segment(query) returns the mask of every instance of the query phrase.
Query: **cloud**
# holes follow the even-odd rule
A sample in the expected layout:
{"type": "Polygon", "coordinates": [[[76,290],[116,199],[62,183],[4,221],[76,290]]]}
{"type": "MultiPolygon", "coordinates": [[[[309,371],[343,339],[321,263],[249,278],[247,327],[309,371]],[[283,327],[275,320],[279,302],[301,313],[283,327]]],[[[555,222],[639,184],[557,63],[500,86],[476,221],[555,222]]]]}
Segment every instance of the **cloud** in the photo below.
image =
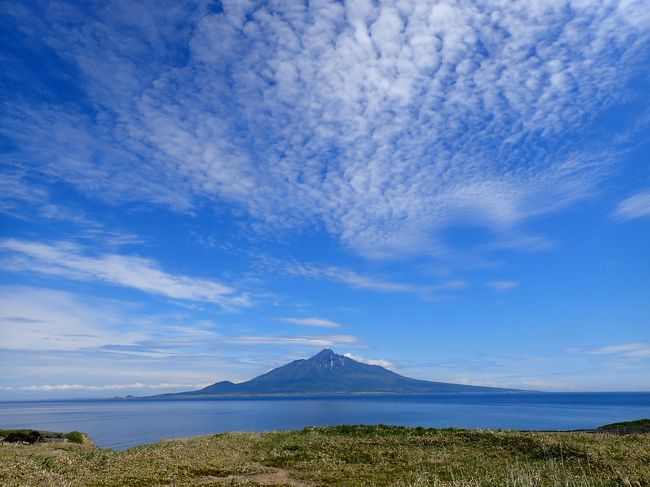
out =
{"type": "Polygon", "coordinates": [[[142,257],[114,254],[88,255],[82,247],[68,242],[59,242],[50,244],[7,239],[0,242],[0,250],[13,257],[4,263],[7,270],[36,272],[80,281],[103,282],[173,299],[216,303],[225,308],[234,308],[252,305],[249,294],[239,292],[231,287],[214,280],[167,273],[160,268],[157,262],[142,257]]]}
{"type": "Polygon", "coordinates": [[[384,359],[369,359],[358,355],[354,355],[350,353],[345,353],[344,356],[365,364],[371,365],[375,365],[383,367],[389,369],[393,369],[396,367],[394,363],[384,359]]]}
{"type": "Polygon", "coordinates": [[[124,316],[116,309],[99,300],[83,302],[70,293],[59,291],[21,287],[3,286],[0,290],[0,333],[2,337],[0,348],[24,350],[57,350],[72,351],[98,347],[108,344],[130,346],[148,338],[149,334],[135,328],[124,328],[124,316]]]}
{"type": "Polygon", "coordinates": [[[5,169],[0,180],[0,212],[10,214],[15,214],[19,212],[21,207],[28,204],[40,204],[47,199],[48,192],[43,188],[31,184],[24,179],[24,175],[20,174],[19,172],[5,169]]]}
{"type": "Polygon", "coordinates": [[[314,317],[308,317],[306,318],[276,318],[277,321],[279,321],[293,324],[314,327],[337,328],[344,326],[339,323],[326,319],[314,317]]]}
{"type": "Polygon", "coordinates": [[[288,275],[318,280],[327,280],[345,285],[351,288],[386,293],[405,293],[414,294],[423,299],[435,299],[444,293],[462,290],[467,287],[467,283],[459,278],[436,284],[425,285],[396,282],[379,276],[360,273],[350,269],[338,266],[323,266],[306,263],[293,263],[287,264],[271,261],[270,267],[279,267],[282,272],[288,275]]]}
{"type": "Polygon", "coordinates": [[[19,386],[15,387],[11,386],[0,386],[0,390],[11,391],[45,392],[60,391],[100,391],[113,390],[136,389],[157,389],[178,388],[197,389],[209,385],[207,384],[162,383],[156,384],[146,384],[138,382],[137,383],[119,384],[87,385],[78,384],[38,385],[19,386]]]}
{"type": "Polygon", "coordinates": [[[196,318],[195,313],[159,310],[153,315],[148,308],[124,300],[116,301],[54,290],[16,286],[0,286],[0,353],[5,372],[0,389],[16,398],[20,392],[57,394],[76,390],[94,392],[111,389],[127,391],[136,388],[187,388],[191,385],[209,383],[222,379],[241,380],[263,373],[270,360],[280,361],[304,348],[351,347],[360,345],[357,336],[334,334],[267,335],[261,334],[242,334],[236,326],[227,326],[196,318]],[[259,361],[259,347],[264,347],[265,360],[259,361]]]}
{"type": "Polygon", "coordinates": [[[357,344],[359,340],[357,336],[343,335],[309,335],[305,336],[254,336],[226,337],[218,340],[223,343],[250,345],[269,345],[292,346],[306,346],[329,347],[340,345],[352,345],[357,344]]]}
{"type": "Polygon", "coordinates": [[[402,292],[415,293],[419,291],[418,287],[409,284],[393,282],[379,277],[361,274],[349,269],[336,266],[319,266],[311,264],[289,264],[284,269],[288,275],[304,277],[317,280],[324,279],[341,283],[353,288],[382,292],[402,292]]]}
{"type": "Polygon", "coordinates": [[[630,358],[650,358],[650,343],[634,342],[622,344],[612,345],[593,349],[569,349],[571,351],[593,355],[612,355],[630,358]]]}
{"type": "Polygon", "coordinates": [[[615,217],[624,221],[650,216],[650,190],[646,190],[638,193],[625,199],[618,204],[614,214],[615,217]]]}
{"type": "Polygon", "coordinates": [[[260,345],[332,346],[358,344],[358,337],[349,335],[238,335],[215,331],[219,328],[213,323],[206,323],[172,315],[151,316],[123,301],[120,305],[112,301],[79,296],[62,291],[15,286],[0,286],[0,333],[3,337],[0,348],[14,350],[92,351],[96,354],[120,355],[147,358],[167,358],[185,355],[193,356],[202,351],[208,351],[222,344],[255,346],[260,345]]]}
{"type": "MultiPolygon", "coordinates": [[[[74,73],[76,100],[57,105],[19,96],[5,106],[2,122],[13,145],[12,165],[29,174],[66,182],[87,193],[112,201],[139,201],[185,211],[200,203],[221,204],[224,200],[270,228],[320,225],[350,248],[366,256],[383,258],[412,253],[436,253],[443,245],[445,229],[463,224],[503,232],[535,216],[562,208],[589,194],[618,158],[617,148],[587,138],[590,122],[628,93],[625,86],[649,48],[650,16],[644,0],[496,3],[418,1],[328,1],[304,4],[230,1],[217,13],[204,5],[173,2],[164,6],[115,4],[94,6],[92,15],[69,3],[41,11],[11,8],[12,25],[30,42],[52,52],[64,73],[74,73]]],[[[8,73],[20,73],[20,66],[5,66],[8,73]]]]}
{"type": "Polygon", "coordinates": [[[496,291],[503,292],[512,290],[519,286],[519,282],[508,280],[500,280],[496,281],[493,281],[486,284],[491,288],[496,291]]]}

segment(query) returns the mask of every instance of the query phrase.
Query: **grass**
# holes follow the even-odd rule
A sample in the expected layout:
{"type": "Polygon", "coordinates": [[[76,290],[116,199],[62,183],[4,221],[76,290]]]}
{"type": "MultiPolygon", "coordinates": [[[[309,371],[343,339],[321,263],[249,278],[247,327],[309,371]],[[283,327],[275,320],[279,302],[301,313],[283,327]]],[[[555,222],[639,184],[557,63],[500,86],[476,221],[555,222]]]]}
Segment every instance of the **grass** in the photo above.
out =
{"type": "Polygon", "coordinates": [[[161,442],[119,452],[86,444],[61,443],[25,445],[4,445],[0,447],[0,486],[96,486],[203,485],[384,486],[522,487],[535,486],[650,486],[650,435],[634,434],[624,436],[606,433],[548,433],[475,430],[444,430],[379,426],[342,426],[269,433],[232,433],[161,442]]]}
{"type": "Polygon", "coordinates": [[[607,432],[619,434],[644,433],[650,433],[650,419],[640,419],[640,420],[621,422],[605,425],[598,428],[597,431],[602,432],[607,432]]]}

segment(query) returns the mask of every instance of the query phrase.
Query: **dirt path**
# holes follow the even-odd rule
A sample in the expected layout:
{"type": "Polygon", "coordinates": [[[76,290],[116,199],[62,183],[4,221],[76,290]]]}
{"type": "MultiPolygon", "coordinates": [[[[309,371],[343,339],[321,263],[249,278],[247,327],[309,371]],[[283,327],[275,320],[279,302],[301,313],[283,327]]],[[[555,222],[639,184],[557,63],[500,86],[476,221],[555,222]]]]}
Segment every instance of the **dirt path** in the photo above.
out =
{"type": "Polygon", "coordinates": [[[284,469],[269,467],[263,467],[265,471],[261,473],[251,474],[230,475],[222,477],[212,476],[205,476],[198,479],[197,485],[209,484],[214,482],[243,481],[251,481],[263,486],[275,486],[279,485],[297,487],[314,487],[313,483],[298,480],[291,478],[289,471],[284,469]]]}

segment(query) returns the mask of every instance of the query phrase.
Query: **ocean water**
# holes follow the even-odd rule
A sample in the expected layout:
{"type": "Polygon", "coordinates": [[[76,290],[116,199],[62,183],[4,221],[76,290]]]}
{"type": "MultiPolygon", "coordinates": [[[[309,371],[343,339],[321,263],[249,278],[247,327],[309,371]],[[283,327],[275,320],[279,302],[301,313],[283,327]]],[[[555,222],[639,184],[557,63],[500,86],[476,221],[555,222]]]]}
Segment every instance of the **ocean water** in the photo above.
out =
{"type": "Polygon", "coordinates": [[[152,400],[93,400],[0,402],[0,428],[30,428],[65,432],[75,430],[87,432],[98,446],[122,449],[163,439],[231,431],[265,431],[342,424],[385,424],[411,426],[512,429],[521,430],[560,430],[591,429],[606,423],[650,417],[650,393],[531,393],[487,394],[451,394],[361,397],[179,400],[162,401],[152,400]]]}

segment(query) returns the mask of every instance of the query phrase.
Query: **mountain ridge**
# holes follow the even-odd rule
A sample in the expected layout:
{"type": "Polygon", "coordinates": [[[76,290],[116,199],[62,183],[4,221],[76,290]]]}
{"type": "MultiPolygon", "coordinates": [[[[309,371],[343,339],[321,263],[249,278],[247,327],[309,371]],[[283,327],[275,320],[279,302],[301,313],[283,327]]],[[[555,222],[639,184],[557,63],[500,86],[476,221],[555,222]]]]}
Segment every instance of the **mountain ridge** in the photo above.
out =
{"type": "Polygon", "coordinates": [[[403,394],[501,392],[519,392],[514,389],[499,388],[429,381],[406,377],[378,365],[366,364],[345,356],[337,354],[332,349],[324,349],[308,359],[298,359],[244,382],[236,383],[226,380],[215,383],[198,390],[164,394],[148,397],[161,399],[170,398],[289,395],[316,395],[339,394],[344,395],[367,394],[403,394]]]}

